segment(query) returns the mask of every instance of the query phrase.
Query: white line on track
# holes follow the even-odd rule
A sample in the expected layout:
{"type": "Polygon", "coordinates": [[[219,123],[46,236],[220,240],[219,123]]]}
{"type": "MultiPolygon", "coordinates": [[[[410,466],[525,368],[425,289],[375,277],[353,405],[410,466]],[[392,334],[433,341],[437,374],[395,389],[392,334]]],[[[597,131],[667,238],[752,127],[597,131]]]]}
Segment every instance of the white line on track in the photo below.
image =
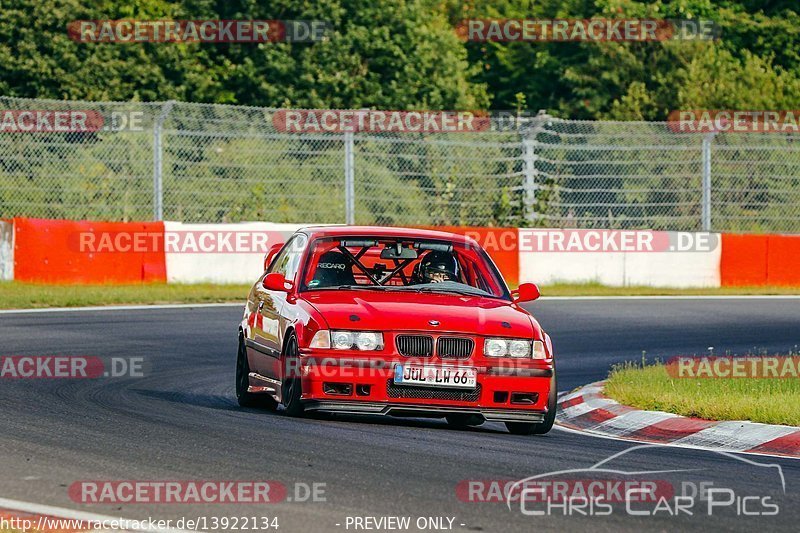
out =
{"type": "Polygon", "coordinates": [[[795,457],[772,454],[733,450],[692,445],[687,444],[665,443],[656,443],[649,441],[627,438],[621,438],[603,434],[598,434],[586,431],[569,428],[559,425],[558,420],[552,428],[567,433],[622,442],[646,444],[657,446],[671,447],[696,450],[705,451],[718,452],[722,451],[730,453],[748,455],[760,457],[770,457],[779,459],[800,460],[800,457],[795,457]]]}
{"type": "MultiPolygon", "coordinates": [[[[126,523],[129,525],[133,522],[146,522],[146,520],[130,519],[109,516],[63,508],[8,499],[0,498],[0,509],[10,510],[39,515],[44,515],[56,518],[69,519],[89,522],[93,524],[98,523],[104,524],[117,523],[126,523]]],[[[133,531],[159,533],[183,533],[182,530],[141,527],[133,529],[130,528],[122,529],[126,531],[133,531]]]]}
{"type": "MultiPolygon", "coordinates": [[[[786,300],[800,299],[800,295],[657,295],[651,296],[543,296],[540,301],[597,300],[746,300],[763,299],[786,300]]],[[[128,305],[46,308],[26,309],[6,309],[0,310],[0,314],[14,314],[60,312],[103,311],[120,311],[156,309],[201,308],[211,307],[244,306],[244,296],[241,302],[217,303],[173,304],[149,305],[128,305]]]]}

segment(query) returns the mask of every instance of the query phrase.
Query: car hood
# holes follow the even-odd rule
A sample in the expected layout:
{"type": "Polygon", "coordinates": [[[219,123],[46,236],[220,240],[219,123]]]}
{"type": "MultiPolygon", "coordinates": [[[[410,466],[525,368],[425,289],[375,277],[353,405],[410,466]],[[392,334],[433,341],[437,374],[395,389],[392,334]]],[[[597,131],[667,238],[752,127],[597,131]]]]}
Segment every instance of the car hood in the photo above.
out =
{"type": "Polygon", "coordinates": [[[307,292],[302,297],[318,311],[331,329],[399,331],[400,330],[465,333],[483,335],[541,339],[541,332],[538,325],[526,311],[508,301],[482,297],[394,291],[379,292],[339,290],[307,292]],[[438,325],[432,325],[430,321],[437,321],[438,325]]]}

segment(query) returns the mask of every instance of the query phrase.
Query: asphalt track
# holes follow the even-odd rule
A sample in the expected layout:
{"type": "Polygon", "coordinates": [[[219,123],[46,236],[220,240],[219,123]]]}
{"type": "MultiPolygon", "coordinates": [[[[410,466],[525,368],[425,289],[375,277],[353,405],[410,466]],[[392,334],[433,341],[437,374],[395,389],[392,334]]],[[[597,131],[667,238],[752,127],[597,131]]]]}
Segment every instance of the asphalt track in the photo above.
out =
{"type": "MultiPolygon", "coordinates": [[[[365,418],[299,419],[237,406],[232,392],[239,306],[197,308],[0,314],[0,355],[53,355],[142,356],[150,363],[144,378],[81,380],[4,380],[0,385],[0,497],[132,518],[164,518],[265,515],[278,517],[281,531],[346,531],[347,517],[366,516],[454,517],[454,529],[478,531],[585,530],[744,530],[795,531],[800,517],[800,460],[746,457],[756,462],[780,465],[785,479],[785,495],[768,469],[708,451],[673,448],[638,450],[616,461],[627,471],[648,471],[674,467],[691,470],[739,493],[770,495],[780,504],[777,516],[737,516],[734,506],[709,516],[698,509],[691,515],[631,516],[617,508],[610,516],[565,516],[557,509],[549,516],[526,516],[515,504],[463,502],[457,497],[456,486],[465,480],[514,479],[568,469],[582,469],[634,446],[630,443],[586,436],[556,429],[542,437],[511,436],[499,424],[455,431],[439,420],[365,418]],[[325,483],[325,502],[284,502],[266,506],[194,505],[81,505],[70,500],[66,487],[79,480],[276,480],[292,488],[295,483],[325,483]]],[[[643,349],[649,358],[696,353],[761,350],[788,350],[800,342],[800,299],[692,299],[642,299],[542,300],[529,307],[555,340],[561,391],[603,378],[613,363],[641,359],[643,349]]]]}

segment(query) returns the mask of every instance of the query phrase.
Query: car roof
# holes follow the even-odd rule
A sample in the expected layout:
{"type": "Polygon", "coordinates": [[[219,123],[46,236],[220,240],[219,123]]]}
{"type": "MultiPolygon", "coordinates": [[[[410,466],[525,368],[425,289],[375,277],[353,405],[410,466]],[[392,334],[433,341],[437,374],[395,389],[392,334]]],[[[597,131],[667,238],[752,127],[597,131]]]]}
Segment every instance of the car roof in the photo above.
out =
{"type": "Polygon", "coordinates": [[[362,236],[387,237],[391,238],[395,237],[413,239],[431,239],[446,240],[459,243],[474,243],[473,239],[466,236],[443,231],[417,228],[374,226],[329,225],[331,226],[311,226],[302,228],[297,231],[306,233],[312,238],[351,236],[362,236]]]}

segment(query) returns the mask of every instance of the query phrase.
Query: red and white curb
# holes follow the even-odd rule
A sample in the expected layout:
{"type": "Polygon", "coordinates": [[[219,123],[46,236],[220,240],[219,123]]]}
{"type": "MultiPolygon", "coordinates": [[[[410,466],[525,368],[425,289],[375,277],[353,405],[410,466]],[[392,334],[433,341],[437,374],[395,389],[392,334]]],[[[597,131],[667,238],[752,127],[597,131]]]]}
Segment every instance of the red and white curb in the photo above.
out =
{"type": "Polygon", "coordinates": [[[640,410],[622,405],[603,394],[604,381],[600,381],[577,389],[559,397],[557,422],[564,427],[595,435],[627,440],[715,450],[784,456],[800,458],[800,427],[763,424],[744,421],[728,421],[722,422],[686,417],[664,412],[640,410]]]}

